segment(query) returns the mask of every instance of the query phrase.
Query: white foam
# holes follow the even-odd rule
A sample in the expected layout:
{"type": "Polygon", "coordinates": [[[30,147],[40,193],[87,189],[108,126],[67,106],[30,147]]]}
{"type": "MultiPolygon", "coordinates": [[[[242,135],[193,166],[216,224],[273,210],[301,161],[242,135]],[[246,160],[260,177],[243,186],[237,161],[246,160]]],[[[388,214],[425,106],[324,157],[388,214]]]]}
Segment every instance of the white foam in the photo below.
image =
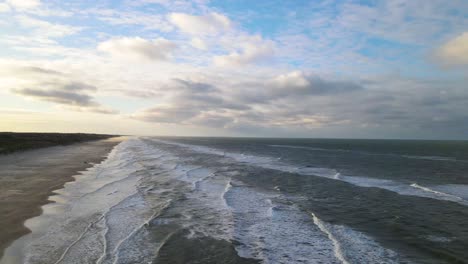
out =
{"type": "Polygon", "coordinates": [[[439,185],[431,186],[430,188],[437,191],[458,197],[466,201],[468,201],[468,185],[462,184],[447,184],[443,185],[439,185]]]}
{"type": "Polygon", "coordinates": [[[335,256],[339,260],[344,264],[349,264],[349,262],[344,258],[342,250],[341,245],[339,242],[329,230],[324,222],[320,219],[313,213],[311,213],[311,214],[313,218],[314,224],[316,224],[322,232],[324,232],[333,243],[335,256]]]}
{"type": "Polygon", "coordinates": [[[453,241],[454,239],[455,238],[451,238],[442,236],[439,236],[430,235],[422,237],[432,242],[441,243],[449,243],[453,241]]]}
{"type": "Polygon", "coordinates": [[[426,192],[435,194],[436,195],[444,198],[448,200],[453,201],[461,202],[464,200],[460,197],[456,196],[442,192],[431,189],[432,188],[422,186],[416,183],[414,183],[409,186],[422,190],[426,192]]]}
{"type": "Polygon", "coordinates": [[[461,162],[465,162],[467,161],[461,160],[457,160],[457,159],[453,157],[437,156],[430,156],[412,155],[403,155],[401,156],[406,158],[413,159],[429,160],[436,161],[442,161],[461,162]]]}
{"type": "Polygon", "coordinates": [[[213,171],[206,171],[207,175],[197,182],[196,188],[191,192],[186,194],[187,200],[179,205],[178,211],[192,219],[182,224],[193,233],[192,237],[208,236],[228,241],[231,239],[233,222],[231,212],[224,198],[225,193],[231,188],[230,178],[223,175],[215,175],[213,171]]]}
{"type": "Polygon", "coordinates": [[[234,217],[234,231],[233,238],[241,243],[235,247],[239,255],[248,258],[254,258],[260,260],[264,263],[340,263],[335,257],[333,253],[333,245],[328,239],[313,223],[308,215],[297,208],[293,205],[275,203],[274,200],[278,198],[278,194],[272,194],[260,192],[251,187],[234,185],[225,195],[228,204],[232,210],[234,217]]]}
{"type": "MultiPolygon", "coordinates": [[[[311,212],[314,222],[322,232],[326,234],[333,243],[335,256],[342,264],[357,263],[386,263],[390,264],[395,263],[402,263],[402,260],[397,253],[389,249],[384,248],[371,238],[364,234],[342,225],[334,225],[323,221],[311,212]]],[[[406,260],[404,263],[411,263],[406,260]]]]}
{"type": "Polygon", "coordinates": [[[344,226],[330,224],[321,220],[313,213],[308,214],[289,202],[279,193],[267,193],[248,186],[234,185],[226,195],[227,201],[233,212],[235,225],[233,238],[241,243],[235,247],[241,257],[254,258],[266,263],[341,263],[345,264],[354,263],[399,263],[399,257],[394,251],[384,248],[368,236],[344,226]]]}

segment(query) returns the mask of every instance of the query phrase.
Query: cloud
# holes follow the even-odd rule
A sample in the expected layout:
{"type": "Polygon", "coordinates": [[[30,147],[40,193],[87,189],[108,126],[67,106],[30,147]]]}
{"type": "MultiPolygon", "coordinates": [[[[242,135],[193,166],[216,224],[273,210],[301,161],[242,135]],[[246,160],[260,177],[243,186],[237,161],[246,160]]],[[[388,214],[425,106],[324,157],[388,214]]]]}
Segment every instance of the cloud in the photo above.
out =
{"type": "Polygon", "coordinates": [[[465,32],[460,35],[450,40],[443,45],[436,51],[436,55],[439,60],[445,65],[468,65],[468,32],[465,32]]]}
{"type": "Polygon", "coordinates": [[[457,121],[468,120],[468,94],[462,83],[452,84],[449,90],[444,82],[427,82],[420,80],[386,78],[357,80],[353,81],[316,75],[299,71],[293,71],[261,80],[218,81],[214,79],[207,79],[203,82],[196,82],[186,79],[175,79],[157,89],[165,95],[158,96],[158,102],[154,106],[137,112],[131,117],[141,121],[163,124],[185,125],[216,128],[242,132],[268,131],[272,133],[280,131],[325,131],[336,133],[329,136],[343,135],[343,129],[350,133],[348,136],[365,135],[361,133],[382,133],[386,135],[392,131],[418,131],[429,136],[429,132],[461,134],[465,126],[457,125],[457,121]]]}
{"type": "Polygon", "coordinates": [[[34,34],[41,38],[48,37],[62,37],[74,34],[78,32],[83,29],[81,27],[77,27],[55,23],[51,23],[47,21],[34,18],[24,15],[20,15],[16,17],[16,18],[20,25],[27,28],[31,28],[35,30],[34,34]]]}
{"type": "Polygon", "coordinates": [[[270,58],[273,54],[273,50],[271,47],[267,46],[258,47],[253,45],[247,45],[240,53],[236,52],[233,52],[227,55],[219,56],[214,56],[214,64],[218,66],[240,66],[255,63],[270,58]]]}
{"type": "MultiPolygon", "coordinates": [[[[81,89],[81,84],[76,83],[72,84],[65,84],[60,86],[57,84],[52,84],[57,87],[47,89],[27,88],[14,89],[13,91],[18,94],[39,99],[42,100],[56,103],[61,104],[73,106],[89,106],[94,104],[92,101],[92,97],[86,94],[79,93],[81,89]],[[75,90],[71,87],[78,88],[75,90]]],[[[50,86],[50,84],[38,84],[44,86],[50,86]]]]}
{"type": "Polygon", "coordinates": [[[197,113],[193,109],[181,107],[173,106],[159,106],[157,107],[150,108],[142,111],[133,115],[133,119],[134,118],[144,121],[158,123],[169,123],[176,124],[181,123],[192,117],[196,116],[197,113]]]}
{"type": "Polygon", "coordinates": [[[231,100],[217,87],[209,83],[195,82],[190,80],[176,79],[172,79],[170,82],[160,87],[158,91],[164,91],[165,96],[158,97],[162,102],[156,106],[135,113],[132,117],[139,120],[158,123],[185,124],[218,124],[222,123],[221,119],[230,119],[227,113],[245,110],[250,108],[246,105],[239,104],[231,100]]]}
{"type": "Polygon", "coordinates": [[[80,81],[75,81],[69,76],[60,72],[35,66],[20,67],[14,67],[9,70],[0,72],[0,74],[15,78],[19,80],[16,84],[12,84],[11,92],[18,95],[42,101],[54,103],[75,111],[82,111],[109,114],[117,113],[115,111],[105,107],[96,102],[91,94],[95,93],[98,89],[94,86],[80,81]]]}
{"type": "Polygon", "coordinates": [[[5,3],[0,3],[0,13],[4,12],[8,12],[12,10],[11,9],[9,5],[5,3]]]}
{"type": "Polygon", "coordinates": [[[56,75],[63,75],[63,73],[54,70],[42,68],[35,66],[24,66],[22,67],[16,67],[12,68],[10,72],[14,73],[14,72],[18,73],[27,74],[36,74],[43,75],[41,74],[56,75]]]}
{"type": "Polygon", "coordinates": [[[299,102],[303,102],[308,100],[308,98],[318,98],[326,96],[330,96],[344,94],[348,94],[359,91],[366,90],[363,86],[355,82],[350,81],[328,80],[316,75],[305,73],[301,71],[294,71],[275,76],[267,80],[248,83],[241,83],[236,85],[236,90],[234,88],[231,96],[246,103],[265,104],[272,104],[272,102],[295,100],[299,102]]]}
{"type": "Polygon", "coordinates": [[[191,41],[191,45],[196,48],[202,50],[207,50],[208,48],[208,44],[207,46],[206,42],[199,38],[193,38],[191,41]]]}
{"type": "Polygon", "coordinates": [[[189,34],[198,35],[204,35],[215,34],[223,31],[230,30],[232,23],[229,18],[221,14],[213,12],[206,15],[198,16],[181,13],[171,13],[169,16],[169,20],[182,31],[189,34]]]}
{"type": "MultiPolygon", "coordinates": [[[[447,29],[454,30],[458,30],[466,27],[466,17],[464,17],[463,12],[457,12],[456,9],[463,10],[468,7],[465,1],[452,1],[449,3],[443,0],[434,0],[430,1],[422,0],[405,1],[397,0],[388,0],[386,1],[376,1],[372,4],[355,1],[343,1],[343,3],[338,5],[338,13],[335,18],[329,17],[327,23],[332,23],[349,30],[361,32],[368,35],[378,37],[384,40],[392,40],[400,43],[415,44],[425,44],[429,41],[434,41],[437,37],[448,33],[447,29]]],[[[335,8],[332,3],[330,7],[335,8]]]]}
{"type": "Polygon", "coordinates": [[[173,50],[177,47],[174,43],[166,39],[160,38],[153,40],[148,40],[138,37],[123,37],[108,40],[100,43],[98,46],[98,50],[105,52],[114,57],[133,60],[140,60],[153,61],[168,60],[172,54],[173,50]]]}
{"type": "Polygon", "coordinates": [[[345,81],[328,81],[316,76],[299,71],[292,72],[280,75],[274,78],[270,83],[275,88],[274,91],[279,96],[286,96],[291,95],[300,96],[317,95],[334,94],[351,92],[364,89],[363,87],[353,82],[345,81]]]}
{"type": "Polygon", "coordinates": [[[99,14],[98,19],[106,22],[112,25],[116,25],[120,26],[125,25],[129,26],[131,25],[142,26],[146,30],[158,30],[163,32],[167,32],[172,31],[174,27],[162,16],[153,14],[149,14],[138,12],[129,12],[131,11],[123,12],[119,12],[115,11],[111,12],[102,12],[102,10],[98,10],[93,12],[99,14]]]}
{"type": "Polygon", "coordinates": [[[59,82],[45,82],[43,83],[37,83],[36,86],[29,88],[30,87],[11,89],[16,94],[39,100],[53,103],[64,106],[69,109],[77,111],[92,112],[106,114],[114,114],[116,111],[106,108],[95,102],[93,97],[88,94],[88,92],[96,92],[96,87],[84,83],[76,82],[65,83],[59,82]]]}
{"type": "Polygon", "coordinates": [[[218,84],[203,83],[180,79],[174,79],[159,89],[166,92],[166,97],[160,96],[161,103],[157,106],[137,112],[133,118],[149,122],[197,125],[213,127],[233,127],[241,123],[245,124],[278,127],[282,125],[291,126],[318,126],[323,123],[331,124],[342,121],[333,119],[319,113],[309,113],[302,108],[307,106],[311,98],[317,95],[326,95],[347,93],[364,88],[349,82],[325,81],[317,77],[313,77],[300,72],[291,72],[268,80],[248,83],[239,83],[233,86],[218,84]],[[290,107],[285,106],[271,102],[281,100],[290,107]]]}
{"type": "Polygon", "coordinates": [[[241,66],[250,64],[254,64],[260,62],[265,61],[274,56],[274,43],[270,41],[263,40],[260,36],[250,36],[246,37],[233,40],[238,42],[239,48],[227,55],[217,56],[213,57],[213,61],[216,66],[241,66]]]}
{"type": "Polygon", "coordinates": [[[392,127],[397,131],[422,128],[429,133],[431,127],[441,135],[466,127],[468,101],[464,71],[443,71],[426,63],[424,56],[430,50],[442,65],[459,66],[468,64],[464,52],[467,21],[462,11],[467,2],[462,0],[371,1],[365,4],[354,1],[310,1],[299,8],[317,11],[306,14],[287,4],[262,4],[269,12],[260,12],[248,7],[221,10],[204,0],[191,1],[149,0],[136,1],[124,0],[123,5],[105,1],[92,9],[87,2],[43,1],[43,5],[23,5],[21,10],[8,2],[0,0],[5,11],[1,24],[8,33],[0,41],[4,55],[2,71],[9,70],[0,80],[4,88],[0,92],[5,107],[14,107],[12,97],[23,96],[79,111],[106,111],[100,102],[109,102],[137,120],[144,120],[143,126],[154,127],[151,123],[164,123],[156,127],[171,130],[173,124],[227,129],[213,129],[213,134],[228,131],[249,131],[253,134],[299,131],[305,135],[320,128],[330,130],[312,135],[347,135],[352,129],[369,131],[379,128],[385,137],[392,127]],[[22,61],[26,67],[12,69],[13,61],[22,61]],[[55,17],[59,11],[74,15],[67,18],[55,17]],[[434,48],[442,39],[448,41],[434,48]],[[335,128],[336,134],[327,134],[335,128]]]}
{"type": "Polygon", "coordinates": [[[39,0],[6,0],[6,3],[10,4],[12,6],[17,9],[28,9],[37,7],[41,5],[41,1],[39,0]]]}

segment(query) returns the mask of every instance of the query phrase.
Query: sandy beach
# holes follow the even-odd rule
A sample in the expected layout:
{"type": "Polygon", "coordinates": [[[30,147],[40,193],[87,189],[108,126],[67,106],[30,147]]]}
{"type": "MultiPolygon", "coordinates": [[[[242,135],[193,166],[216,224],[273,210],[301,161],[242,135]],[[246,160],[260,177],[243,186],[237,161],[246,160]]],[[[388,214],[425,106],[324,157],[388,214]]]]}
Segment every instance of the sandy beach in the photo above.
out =
{"type": "Polygon", "coordinates": [[[0,216],[0,258],[5,249],[16,239],[30,232],[23,224],[25,220],[41,214],[41,206],[49,202],[48,198],[54,190],[62,188],[65,183],[73,180],[73,176],[103,160],[115,145],[122,141],[121,137],[78,143],[66,146],[58,146],[18,152],[6,155],[0,155],[0,216]]]}

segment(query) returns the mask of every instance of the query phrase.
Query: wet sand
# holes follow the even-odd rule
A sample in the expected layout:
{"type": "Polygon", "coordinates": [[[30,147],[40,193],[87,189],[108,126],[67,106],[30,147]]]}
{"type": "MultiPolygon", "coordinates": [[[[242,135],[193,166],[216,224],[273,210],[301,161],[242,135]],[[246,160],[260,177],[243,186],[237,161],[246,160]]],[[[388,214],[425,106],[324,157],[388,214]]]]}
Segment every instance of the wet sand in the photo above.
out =
{"type": "Polygon", "coordinates": [[[105,159],[107,155],[115,145],[122,141],[122,136],[103,140],[91,141],[64,146],[51,147],[32,150],[5,155],[0,155],[0,216],[0,259],[6,247],[7,247],[16,239],[30,232],[23,224],[28,219],[41,214],[41,206],[49,202],[48,198],[54,190],[61,189],[66,182],[73,181],[73,176],[84,170],[105,159]]]}

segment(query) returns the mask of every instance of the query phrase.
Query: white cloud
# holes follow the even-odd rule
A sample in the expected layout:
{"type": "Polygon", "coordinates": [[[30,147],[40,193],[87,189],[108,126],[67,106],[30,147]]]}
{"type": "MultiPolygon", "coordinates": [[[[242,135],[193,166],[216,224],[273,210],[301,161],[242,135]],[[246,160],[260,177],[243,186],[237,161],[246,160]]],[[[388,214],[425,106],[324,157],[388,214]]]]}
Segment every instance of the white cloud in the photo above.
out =
{"type": "Polygon", "coordinates": [[[272,82],[277,86],[282,87],[304,87],[310,85],[310,82],[304,73],[300,71],[295,71],[290,73],[282,74],[280,75],[275,78],[274,78],[272,82]]]}
{"type": "Polygon", "coordinates": [[[202,35],[215,34],[230,29],[232,24],[228,17],[218,13],[213,12],[206,15],[201,16],[197,16],[181,13],[171,13],[169,16],[169,20],[182,31],[189,34],[198,35],[202,35]]]}
{"type": "Polygon", "coordinates": [[[173,30],[173,26],[163,17],[158,15],[141,13],[139,12],[130,12],[103,12],[99,15],[99,19],[108,23],[112,25],[134,25],[143,26],[147,30],[158,30],[164,32],[168,32],[173,30]]]}
{"type": "Polygon", "coordinates": [[[81,30],[81,28],[72,26],[48,22],[48,21],[36,19],[29,16],[21,15],[16,17],[17,21],[24,27],[31,28],[35,30],[34,34],[42,38],[43,37],[61,37],[74,34],[81,30]]]}
{"type": "Polygon", "coordinates": [[[238,50],[234,51],[227,55],[215,56],[213,60],[215,65],[220,66],[240,66],[250,64],[254,64],[266,60],[270,58],[274,55],[274,46],[273,42],[264,40],[258,36],[253,36],[255,37],[250,37],[246,40],[241,40],[240,47],[238,50]]]}
{"type": "Polygon", "coordinates": [[[145,60],[149,61],[168,60],[176,46],[173,42],[162,38],[160,38],[153,40],[148,40],[138,37],[123,37],[108,40],[99,44],[98,46],[98,50],[108,53],[112,56],[118,58],[128,59],[135,60],[145,60]]]}
{"type": "Polygon", "coordinates": [[[191,41],[191,45],[196,48],[202,50],[207,50],[208,48],[208,44],[207,46],[206,42],[199,38],[193,38],[191,41]]]}
{"type": "Polygon", "coordinates": [[[437,50],[436,55],[441,61],[443,64],[450,65],[464,65],[468,64],[468,32],[465,32],[460,35],[452,39],[447,42],[437,50]]]}
{"type": "Polygon", "coordinates": [[[0,3],[0,13],[5,12],[9,12],[11,9],[9,5],[5,3],[0,3]]]}
{"type": "Polygon", "coordinates": [[[28,9],[37,7],[41,5],[41,1],[39,0],[7,0],[6,2],[12,6],[17,9],[28,9]]]}

